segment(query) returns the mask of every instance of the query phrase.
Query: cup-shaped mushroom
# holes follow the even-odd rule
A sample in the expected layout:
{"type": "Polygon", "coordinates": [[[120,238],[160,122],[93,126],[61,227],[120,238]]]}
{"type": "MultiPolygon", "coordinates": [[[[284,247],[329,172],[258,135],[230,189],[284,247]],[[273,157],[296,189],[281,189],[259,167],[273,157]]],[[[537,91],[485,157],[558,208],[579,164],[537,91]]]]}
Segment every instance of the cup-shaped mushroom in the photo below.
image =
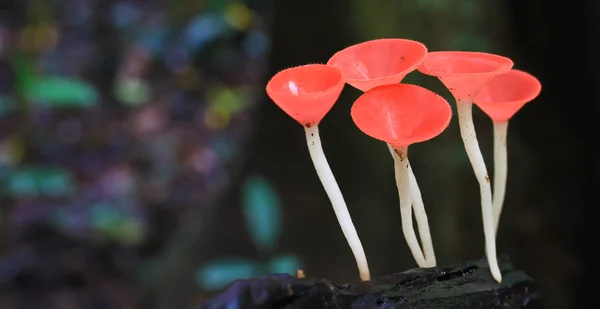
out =
{"type": "Polygon", "coordinates": [[[438,77],[441,81],[449,90],[457,100],[473,99],[483,86],[489,82],[493,77],[506,72],[513,67],[513,61],[505,57],[488,53],[460,51],[438,51],[428,53],[425,59],[417,69],[424,74],[438,77]]]}
{"type": "Polygon", "coordinates": [[[400,83],[407,74],[417,69],[427,54],[427,49],[425,45],[416,41],[405,39],[398,39],[390,38],[388,39],[380,39],[368,41],[347,47],[333,55],[328,62],[328,64],[339,68],[348,84],[360,90],[365,91],[377,86],[400,83]]]}
{"type": "Polygon", "coordinates": [[[474,103],[478,106],[495,122],[502,122],[507,121],[523,107],[527,103],[535,99],[541,91],[541,83],[537,78],[526,72],[514,69],[495,77],[481,89],[481,91],[475,96],[474,103]]]}
{"type": "Polygon", "coordinates": [[[338,68],[332,66],[319,64],[310,64],[279,71],[268,83],[266,89],[269,96],[280,108],[304,127],[309,152],[319,178],[330,200],[339,223],[353,253],[359,269],[361,280],[370,280],[370,273],[365,253],[342,194],[324,153],[321,143],[318,125],[337,100],[345,84],[344,80],[338,68]]]}
{"type": "Polygon", "coordinates": [[[305,127],[309,127],[318,124],[330,110],[339,97],[344,86],[345,82],[339,69],[332,66],[320,64],[310,64],[282,70],[271,78],[267,85],[266,90],[270,98],[286,113],[305,127]]]}
{"type": "Polygon", "coordinates": [[[429,140],[442,133],[448,126],[452,116],[451,107],[444,98],[429,90],[416,85],[406,84],[392,84],[373,88],[358,98],[351,109],[351,115],[356,126],[364,133],[374,138],[384,141],[395,148],[406,147],[412,144],[429,140]]]}
{"type": "Polygon", "coordinates": [[[481,108],[493,121],[494,141],[494,176],[493,187],[494,185],[492,208],[493,208],[494,226],[497,231],[505,197],[508,169],[508,151],[507,147],[508,129],[508,124],[511,117],[527,103],[531,101],[537,97],[541,91],[541,84],[538,79],[528,73],[514,69],[495,77],[488,83],[483,88],[475,97],[473,102],[481,108]]]}
{"type": "Polygon", "coordinates": [[[405,239],[418,265],[422,267],[431,267],[435,265],[435,259],[425,211],[420,197],[412,196],[420,193],[416,179],[412,173],[408,157],[408,145],[428,140],[440,134],[449,124],[451,117],[451,108],[445,99],[433,92],[418,86],[407,84],[391,84],[372,88],[357,99],[351,110],[351,115],[358,128],[366,134],[372,137],[387,142],[394,158],[394,162],[396,181],[400,198],[400,206],[402,221],[402,228],[405,239]],[[423,251],[417,240],[415,231],[413,227],[411,205],[415,199],[421,200],[419,207],[415,207],[415,215],[423,245],[423,251]]]}
{"type": "MultiPolygon", "coordinates": [[[[328,63],[339,68],[347,83],[362,91],[366,91],[377,86],[392,84],[397,84],[402,81],[405,76],[416,69],[424,59],[427,53],[427,49],[422,43],[405,39],[378,39],[357,44],[340,51],[330,58],[328,63]]],[[[436,261],[426,216],[417,216],[419,228],[419,235],[424,248],[426,262],[417,260],[420,266],[436,266],[436,261]]],[[[411,187],[415,213],[425,213],[422,196],[415,180],[411,187]]],[[[411,181],[415,179],[412,168],[409,172],[411,181]]]]}
{"type": "Polygon", "coordinates": [[[422,73],[438,77],[443,84],[448,88],[457,101],[457,112],[462,140],[476,177],[480,185],[481,204],[487,255],[491,273],[497,281],[501,283],[502,277],[497,260],[496,253],[494,222],[491,187],[487,170],[477,139],[472,116],[472,106],[475,95],[493,78],[510,70],[513,65],[513,61],[505,57],[488,53],[457,51],[439,51],[429,53],[419,68],[422,73]]]}

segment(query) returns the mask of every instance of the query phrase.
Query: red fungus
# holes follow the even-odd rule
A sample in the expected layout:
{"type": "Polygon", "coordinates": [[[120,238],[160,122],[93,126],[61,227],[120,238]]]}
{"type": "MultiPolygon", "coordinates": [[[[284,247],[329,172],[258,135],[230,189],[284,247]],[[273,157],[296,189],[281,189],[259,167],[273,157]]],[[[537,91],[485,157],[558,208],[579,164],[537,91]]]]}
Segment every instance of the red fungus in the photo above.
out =
{"type": "MultiPolygon", "coordinates": [[[[425,58],[427,51],[426,46],[419,42],[405,39],[377,39],[348,47],[338,52],[330,58],[328,64],[339,68],[347,83],[362,91],[366,91],[376,86],[400,83],[407,74],[415,70],[425,58]]],[[[436,267],[436,260],[427,217],[418,184],[411,167],[409,171],[413,201],[413,205],[424,253],[425,261],[418,260],[419,266],[424,267],[436,267]]],[[[395,156],[393,149],[389,147],[391,155],[395,156]]]]}
{"type": "MultiPolygon", "coordinates": [[[[411,184],[410,165],[408,158],[408,145],[429,140],[440,134],[447,128],[452,115],[450,106],[442,97],[422,87],[406,84],[393,84],[372,88],[357,99],[351,109],[351,115],[356,126],[363,132],[372,137],[386,142],[393,150],[397,184],[400,197],[400,204],[403,234],[416,261],[421,265],[426,263],[425,258],[416,237],[412,222],[411,194],[413,190],[411,186],[416,185],[416,180],[411,184]]],[[[415,212],[418,221],[421,214],[415,212]]]]}
{"type": "Polygon", "coordinates": [[[333,55],[327,63],[340,69],[347,83],[360,90],[365,91],[377,86],[391,84],[397,84],[409,73],[417,69],[427,54],[427,50],[426,46],[419,42],[406,39],[378,39],[357,44],[346,48],[333,55]]]}
{"type": "Polygon", "coordinates": [[[473,99],[483,86],[496,76],[506,72],[512,68],[513,62],[508,58],[488,53],[457,51],[441,51],[429,53],[418,69],[422,73],[438,77],[454,96],[457,102],[457,112],[459,119],[460,131],[466,151],[480,186],[482,214],[486,244],[486,252],[492,275],[500,283],[502,279],[496,255],[495,232],[492,205],[492,195],[487,170],[477,139],[472,117],[472,111],[473,99]]]}
{"type": "Polygon", "coordinates": [[[337,100],[343,88],[345,83],[339,70],[330,66],[321,64],[311,64],[282,70],[274,76],[267,85],[266,90],[271,99],[286,113],[305,127],[315,125],[319,123],[329,111],[337,100]]]}
{"type": "Polygon", "coordinates": [[[340,71],[336,67],[320,64],[311,64],[284,70],[274,75],[267,85],[266,90],[270,98],[284,111],[304,127],[310,155],[319,178],[332,204],[334,211],[355,258],[360,274],[361,280],[370,280],[370,273],[365,253],[358,235],[352,221],[342,194],[324,154],[319,134],[318,125],[337,100],[345,84],[340,71]]]}
{"type": "Polygon", "coordinates": [[[538,79],[528,73],[514,69],[497,76],[484,86],[480,92],[475,96],[474,103],[482,109],[493,121],[494,133],[494,172],[493,209],[495,229],[497,231],[505,195],[507,176],[507,137],[508,123],[511,117],[527,103],[535,99],[541,91],[541,84],[538,79]]]}
{"type": "Polygon", "coordinates": [[[421,73],[438,77],[449,90],[457,100],[471,100],[481,89],[486,84],[494,77],[498,75],[506,72],[512,68],[513,62],[508,58],[493,54],[478,52],[456,51],[438,51],[429,53],[418,69],[421,73]]]}
{"type": "Polygon", "coordinates": [[[541,84],[538,79],[526,72],[517,69],[513,69],[505,73],[495,77],[481,89],[474,99],[474,103],[479,107],[495,122],[507,122],[527,103],[535,99],[541,93],[541,84]]]}

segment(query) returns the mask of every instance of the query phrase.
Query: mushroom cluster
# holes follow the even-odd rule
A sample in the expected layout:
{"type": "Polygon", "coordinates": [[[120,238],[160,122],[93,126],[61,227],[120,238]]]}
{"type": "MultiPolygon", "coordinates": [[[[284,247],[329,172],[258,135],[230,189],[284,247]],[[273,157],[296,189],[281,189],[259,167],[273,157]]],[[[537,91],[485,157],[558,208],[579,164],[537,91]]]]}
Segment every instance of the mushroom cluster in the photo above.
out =
{"type": "Polygon", "coordinates": [[[282,110],[304,127],[309,153],[324,189],[330,200],[337,218],[356,260],[361,280],[370,280],[370,273],[365,253],[344,199],[322,149],[318,125],[338,99],[346,83],[362,91],[362,95],[353,104],[350,114],[357,128],[368,136],[385,142],[394,162],[395,177],[399,195],[402,230],[406,241],[415,260],[420,267],[435,267],[436,261],[432,239],[421,193],[408,159],[408,147],[413,144],[427,141],[441,134],[449,125],[452,115],[450,104],[438,94],[419,86],[401,83],[405,76],[414,71],[437,77],[449,89],[456,101],[460,131],[465,149],[480,187],[481,204],[485,241],[485,250],[493,278],[500,283],[502,279],[496,255],[496,234],[505,194],[507,171],[507,148],[506,144],[508,120],[523,106],[537,97],[541,90],[541,83],[530,74],[512,68],[514,63],[508,58],[488,53],[457,51],[443,51],[429,52],[423,43],[406,39],[389,38],[368,41],[348,47],[334,54],[326,64],[311,64],[279,71],[268,83],[266,89],[268,95],[282,110]],[[472,118],[472,104],[478,105],[494,122],[494,193],[493,197],[488,173],[478,142],[472,118]],[[413,210],[418,229],[420,244],[413,226],[413,210]]]}

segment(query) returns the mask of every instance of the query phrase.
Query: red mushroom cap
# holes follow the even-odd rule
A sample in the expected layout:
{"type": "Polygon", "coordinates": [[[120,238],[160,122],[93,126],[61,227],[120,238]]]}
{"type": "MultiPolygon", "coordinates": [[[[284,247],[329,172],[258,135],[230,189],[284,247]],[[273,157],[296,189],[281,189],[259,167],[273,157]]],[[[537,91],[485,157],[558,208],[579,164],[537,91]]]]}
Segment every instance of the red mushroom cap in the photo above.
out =
{"type": "Polygon", "coordinates": [[[483,86],[489,82],[493,77],[506,72],[513,67],[513,61],[505,57],[488,53],[460,51],[439,51],[429,53],[418,69],[421,73],[438,77],[441,81],[450,91],[456,99],[473,99],[483,86]]]}
{"type": "Polygon", "coordinates": [[[281,71],[271,78],[266,87],[267,94],[282,110],[302,125],[308,127],[318,124],[333,106],[339,97],[344,86],[344,81],[340,71],[336,68],[331,66],[320,64],[310,64],[291,68],[281,71]]]}
{"type": "Polygon", "coordinates": [[[356,126],[367,135],[390,144],[393,148],[404,147],[431,139],[442,133],[448,126],[452,116],[451,107],[445,99],[432,91],[415,85],[405,84],[393,84],[376,87],[366,92],[356,100],[351,109],[351,115],[356,126]]]}
{"type": "Polygon", "coordinates": [[[327,63],[340,69],[347,83],[360,90],[365,91],[377,86],[389,84],[398,84],[409,73],[417,69],[417,68],[425,58],[427,51],[426,46],[419,42],[406,39],[378,39],[357,44],[346,48],[333,55],[327,63]]]}
{"type": "Polygon", "coordinates": [[[482,88],[473,101],[494,121],[507,121],[519,110],[527,103],[531,101],[537,97],[541,91],[541,84],[538,79],[530,74],[523,71],[513,69],[503,74],[496,76],[482,88]]]}

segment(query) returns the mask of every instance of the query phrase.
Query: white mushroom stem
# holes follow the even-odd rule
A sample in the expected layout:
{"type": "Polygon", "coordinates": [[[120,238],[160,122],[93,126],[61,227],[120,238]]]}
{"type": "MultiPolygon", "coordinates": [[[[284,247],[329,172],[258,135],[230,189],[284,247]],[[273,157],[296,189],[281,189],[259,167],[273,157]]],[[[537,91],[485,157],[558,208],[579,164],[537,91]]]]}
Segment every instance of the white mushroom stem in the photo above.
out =
{"type": "Polygon", "coordinates": [[[472,100],[466,100],[457,100],[457,112],[459,120],[460,131],[466,152],[480,186],[481,203],[486,250],[486,254],[492,275],[497,282],[501,282],[502,278],[497,259],[494,221],[492,205],[492,195],[490,181],[482,154],[477,139],[472,116],[472,100]]]}
{"type": "Polygon", "coordinates": [[[353,253],[359,270],[361,280],[366,281],[370,280],[370,273],[365,252],[353,223],[342,194],[329,165],[323,150],[319,134],[319,130],[317,124],[310,127],[305,127],[306,138],[309,151],[312,160],[319,178],[332,204],[334,211],[342,230],[353,253]]]}
{"type": "Polygon", "coordinates": [[[412,212],[412,205],[410,175],[409,177],[410,166],[407,155],[407,147],[393,149],[394,164],[396,181],[399,194],[402,229],[405,239],[413,256],[419,267],[429,267],[422,250],[418,242],[413,225],[412,212]]]}
{"type": "Polygon", "coordinates": [[[494,179],[493,183],[494,187],[493,196],[493,210],[495,226],[495,232],[497,233],[505,196],[507,179],[507,139],[508,121],[493,121],[494,135],[494,179]]]}
{"type": "MultiPolygon", "coordinates": [[[[436,261],[427,215],[425,211],[423,199],[417,181],[407,157],[408,169],[410,185],[410,192],[412,201],[412,205],[417,223],[420,238],[423,249],[425,261],[426,261],[427,267],[436,267],[436,261]]],[[[394,150],[393,147],[387,144],[395,163],[397,159],[397,155],[394,150]]],[[[395,171],[398,172],[397,164],[395,164],[395,171]]],[[[401,196],[400,191],[399,194],[401,196]]]]}
{"type": "Polygon", "coordinates": [[[409,163],[409,173],[411,189],[412,204],[420,238],[426,262],[425,267],[436,267],[436,261],[427,215],[425,211],[423,200],[418,185],[416,178],[409,163]]]}

